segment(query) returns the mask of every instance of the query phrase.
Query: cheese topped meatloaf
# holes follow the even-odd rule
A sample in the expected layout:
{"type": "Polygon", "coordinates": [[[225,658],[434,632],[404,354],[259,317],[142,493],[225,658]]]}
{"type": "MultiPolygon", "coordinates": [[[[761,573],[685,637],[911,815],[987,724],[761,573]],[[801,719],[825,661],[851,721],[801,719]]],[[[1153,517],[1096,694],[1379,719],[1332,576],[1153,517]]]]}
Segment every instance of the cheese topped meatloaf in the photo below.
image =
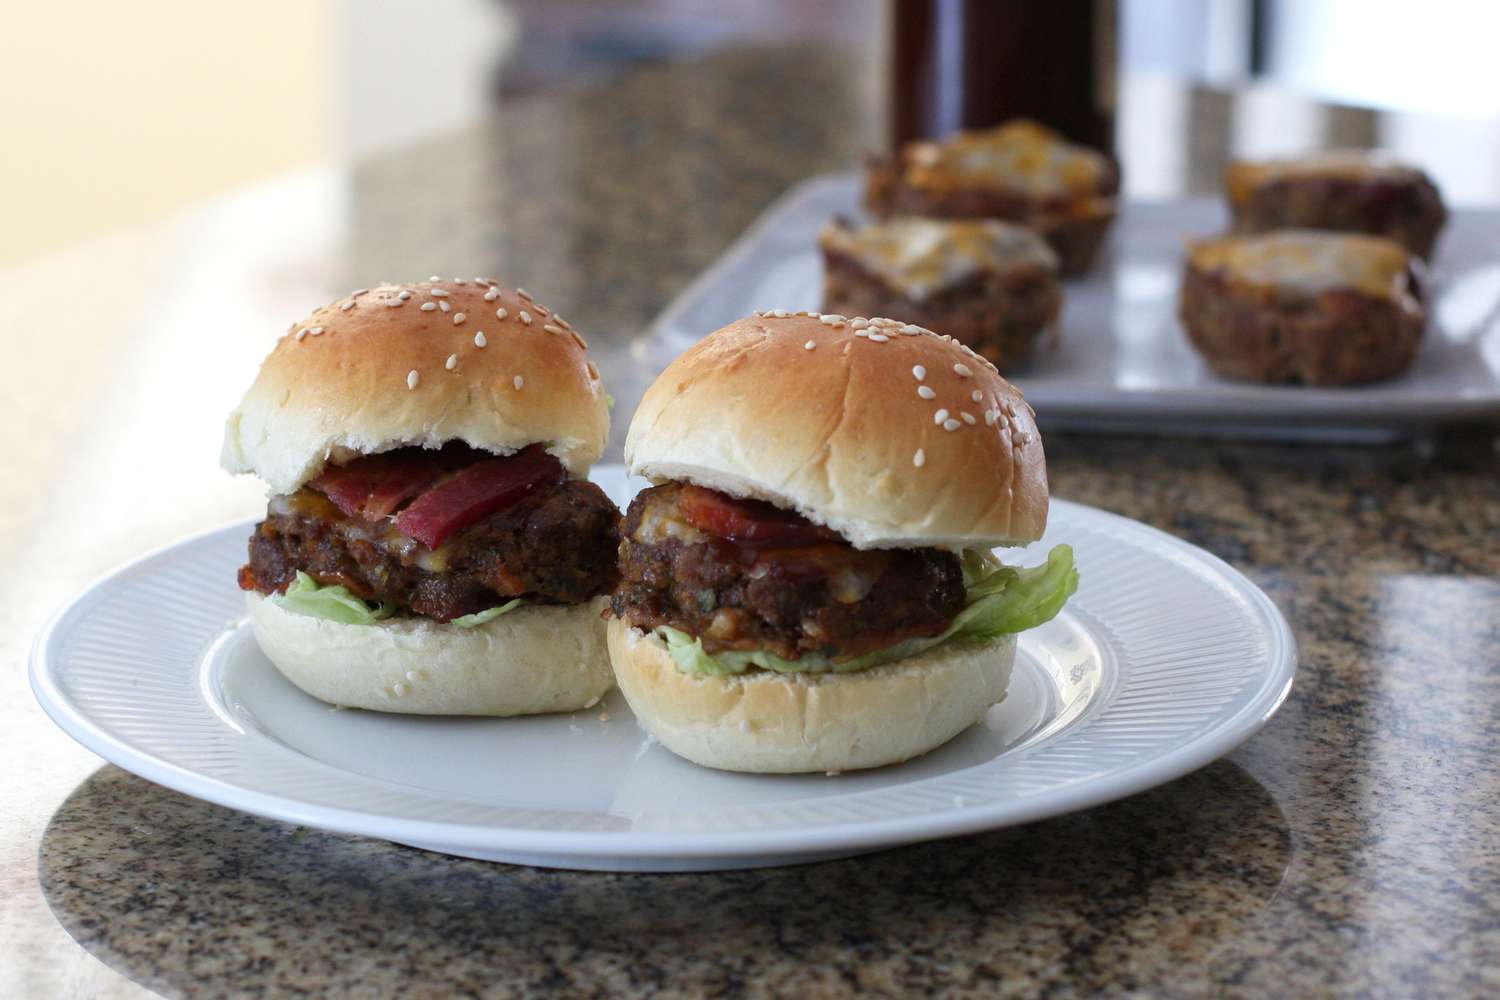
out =
{"type": "Polygon", "coordinates": [[[1375,381],[1404,371],[1414,358],[1427,319],[1416,263],[1401,245],[1382,237],[1303,230],[1286,230],[1260,235],[1233,235],[1199,242],[1190,248],[1183,278],[1179,315],[1190,340],[1217,373],[1230,377],[1264,381],[1330,385],[1375,381]]]}
{"type": "Polygon", "coordinates": [[[871,164],[866,195],[867,207],[877,215],[917,215],[944,218],[992,218],[1021,223],[1040,232],[1058,253],[1064,273],[1080,273],[1088,268],[1116,212],[1120,171],[1111,159],[1099,151],[1067,142],[1062,136],[1034,122],[1017,119],[990,130],[961,132],[940,141],[917,141],[904,147],[894,161],[880,159],[871,164]]]}
{"type": "Polygon", "coordinates": [[[1226,170],[1225,185],[1237,232],[1263,232],[1284,228],[1304,228],[1363,233],[1391,238],[1419,257],[1428,258],[1447,215],[1438,187],[1422,170],[1370,150],[1332,150],[1300,158],[1234,163],[1226,170]]]}
{"type": "Polygon", "coordinates": [[[1026,356],[1035,341],[1054,324],[1063,301],[1056,255],[1039,235],[1021,225],[994,220],[945,220],[899,217],[859,227],[837,218],[819,236],[825,264],[824,312],[839,314],[888,317],[948,334],[1006,371],[1026,356]]]}

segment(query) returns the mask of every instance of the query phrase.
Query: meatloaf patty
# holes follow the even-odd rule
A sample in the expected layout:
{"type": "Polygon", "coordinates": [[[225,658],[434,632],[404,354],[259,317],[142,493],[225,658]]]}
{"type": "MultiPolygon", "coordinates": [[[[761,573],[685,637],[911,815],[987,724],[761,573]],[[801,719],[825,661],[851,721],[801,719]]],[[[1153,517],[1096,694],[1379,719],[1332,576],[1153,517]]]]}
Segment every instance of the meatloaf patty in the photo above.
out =
{"type": "Polygon", "coordinates": [[[878,216],[915,215],[939,218],[995,218],[1021,223],[1041,234],[1057,253],[1063,274],[1081,274],[1089,268],[1116,214],[1120,175],[1116,163],[1099,151],[1067,142],[1062,136],[1032,121],[1014,120],[990,130],[957,133],[941,141],[917,141],[902,148],[895,160],[878,158],[869,163],[865,203],[878,216]]]}
{"type": "Polygon", "coordinates": [[[1371,234],[1391,238],[1419,257],[1428,258],[1448,215],[1437,186],[1421,169],[1387,160],[1369,151],[1335,151],[1299,159],[1234,163],[1227,169],[1225,181],[1236,232],[1259,233],[1288,227],[1371,234]]]}
{"type": "Polygon", "coordinates": [[[434,552],[395,532],[389,520],[372,523],[343,513],[321,493],[308,488],[272,500],[267,518],[258,525],[249,543],[249,562],[240,572],[240,587],[268,594],[285,590],[301,569],[323,584],[340,584],[365,600],[388,602],[441,622],[489,608],[515,596],[539,603],[578,603],[612,588],[617,578],[618,511],[599,487],[589,482],[567,481],[555,487],[533,493],[514,506],[475,523],[434,552]]]}
{"type": "Polygon", "coordinates": [[[646,631],[665,624],[700,638],[706,650],[767,650],[789,661],[811,651],[839,658],[856,656],[913,637],[941,634],[965,605],[965,590],[958,556],[936,549],[858,550],[825,529],[821,538],[789,547],[743,545],[693,526],[680,509],[683,490],[699,489],[673,483],[640,492],[627,511],[620,548],[621,582],[613,597],[613,614],[646,631]]]}
{"type": "Polygon", "coordinates": [[[1379,237],[1290,230],[1258,236],[1232,236],[1201,242],[1192,248],[1183,276],[1179,314],[1190,340],[1217,374],[1266,382],[1299,382],[1310,385],[1336,385],[1375,381],[1398,374],[1412,363],[1426,322],[1420,287],[1409,255],[1396,243],[1379,237]]]}
{"type": "Polygon", "coordinates": [[[1039,236],[1025,227],[996,220],[948,221],[905,217],[856,227],[836,218],[819,236],[825,264],[823,312],[854,316],[890,317],[954,337],[1003,371],[1012,370],[1027,357],[1034,343],[1055,324],[1063,301],[1056,256],[1039,236]]]}

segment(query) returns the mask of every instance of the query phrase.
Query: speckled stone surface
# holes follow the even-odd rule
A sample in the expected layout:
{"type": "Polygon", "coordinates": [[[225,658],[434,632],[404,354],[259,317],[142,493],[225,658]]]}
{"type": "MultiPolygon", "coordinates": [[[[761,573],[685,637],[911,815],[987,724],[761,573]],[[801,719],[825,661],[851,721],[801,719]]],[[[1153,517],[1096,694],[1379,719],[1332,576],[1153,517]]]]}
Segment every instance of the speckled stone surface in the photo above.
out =
{"type": "MultiPolygon", "coordinates": [[[[198,802],[104,766],[66,796],[39,839],[39,886],[58,923],[91,954],[127,979],[169,995],[305,995],[836,996],[843,995],[1476,996],[1500,994],[1500,455],[1493,430],[1463,429],[1420,442],[1366,448],[1047,435],[1054,493],[1149,522],[1221,555],[1267,589],[1294,625],[1303,664],[1290,701],[1267,728],[1223,762],[1119,803],[1023,828],[794,869],[694,875],[616,875],[544,871],[458,860],[389,844],[293,828],[198,802]]],[[[833,56],[776,59],[736,52],[703,63],[653,68],[608,87],[533,98],[506,108],[487,126],[363,166],[354,177],[348,283],[430,273],[488,273],[531,290],[586,332],[625,414],[652,372],[631,346],[645,323],[779,193],[799,177],[848,165],[873,135],[864,78],[833,56]]]]}

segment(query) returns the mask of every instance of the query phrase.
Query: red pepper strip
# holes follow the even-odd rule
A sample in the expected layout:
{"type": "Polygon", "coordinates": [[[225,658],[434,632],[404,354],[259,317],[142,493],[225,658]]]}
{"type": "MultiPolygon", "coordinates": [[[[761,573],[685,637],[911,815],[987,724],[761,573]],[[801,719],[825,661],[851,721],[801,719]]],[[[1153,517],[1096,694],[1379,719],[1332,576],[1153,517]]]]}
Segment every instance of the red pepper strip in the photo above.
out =
{"type": "Polygon", "coordinates": [[[794,512],[785,510],[763,501],[733,498],[716,491],[693,485],[685,485],[679,496],[679,507],[688,522],[701,530],[743,545],[773,548],[807,546],[823,542],[843,541],[835,532],[812,523],[794,512]]]}
{"type": "Polygon", "coordinates": [[[512,507],[537,488],[561,484],[566,476],[561,464],[539,446],[532,446],[512,456],[482,460],[460,470],[424,492],[409,504],[397,517],[396,529],[435,550],[454,535],[487,516],[512,507]]]}

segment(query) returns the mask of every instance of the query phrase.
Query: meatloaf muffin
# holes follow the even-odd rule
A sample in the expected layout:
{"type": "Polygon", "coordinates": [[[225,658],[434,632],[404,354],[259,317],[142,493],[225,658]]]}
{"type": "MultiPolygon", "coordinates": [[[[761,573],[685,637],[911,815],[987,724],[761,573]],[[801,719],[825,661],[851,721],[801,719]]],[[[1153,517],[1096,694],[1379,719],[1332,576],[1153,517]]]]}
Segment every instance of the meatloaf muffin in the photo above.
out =
{"type": "Polygon", "coordinates": [[[1179,314],[1190,340],[1218,375],[1267,382],[1298,382],[1310,385],[1337,385],[1375,381],[1400,373],[1412,364],[1426,319],[1415,261],[1399,243],[1381,237],[1302,230],[1286,230],[1262,235],[1227,236],[1198,243],[1190,249],[1182,284],[1179,314]]]}
{"type": "Polygon", "coordinates": [[[1347,150],[1327,152],[1296,159],[1233,163],[1226,172],[1225,183],[1236,232],[1255,233],[1287,228],[1301,228],[1363,233],[1395,239],[1415,255],[1428,259],[1448,215],[1437,187],[1421,169],[1393,161],[1374,151],[1347,150]]]}
{"type": "Polygon", "coordinates": [[[1015,368],[1046,329],[1053,329],[1063,300],[1056,255],[1036,233],[1022,226],[995,220],[953,221],[900,217],[855,228],[843,219],[834,219],[820,235],[824,266],[824,313],[888,317],[950,335],[1005,371],[1015,368]]]}
{"type": "Polygon", "coordinates": [[[990,130],[959,133],[941,141],[919,141],[906,145],[895,159],[871,161],[865,203],[876,216],[915,215],[943,218],[999,219],[1020,223],[1038,231],[1057,252],[1063,274],[1080,274],[1089,268],[1116,213],[1119,173],[1117,165],[1102,152],[1066,142],[1060,135],[1030,120],[1015,120],[990,130]]]}

